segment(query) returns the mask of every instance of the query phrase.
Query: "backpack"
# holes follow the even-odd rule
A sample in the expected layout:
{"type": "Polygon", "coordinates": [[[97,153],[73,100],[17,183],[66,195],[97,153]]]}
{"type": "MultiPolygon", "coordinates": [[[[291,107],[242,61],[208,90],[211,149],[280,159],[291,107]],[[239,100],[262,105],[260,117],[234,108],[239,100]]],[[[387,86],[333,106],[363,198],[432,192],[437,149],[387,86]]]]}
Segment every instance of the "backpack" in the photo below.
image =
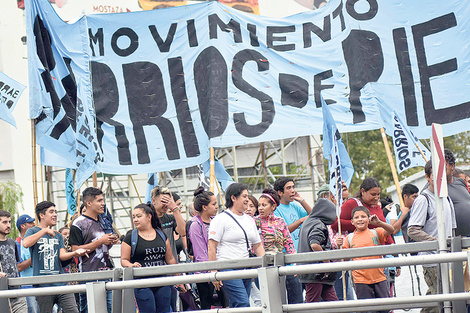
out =
{"type": "MultiPolygon", "coordinates": [[[[377,229],[368,229],[374,234],[373,241],[376,246],[380,245],[380,239],[376,230],[377,229]],[[374,239],[376,239],[377,243],[376,244],[374,239]]],[[[349,242],[349,247],[351,248],[352,241],[354,234],[355,233],[349,233],[347,236],[348,244],[349,242]]]]}
{"type": "MultiPolygon", "coordinates": [[[[138,240],[138,231],[137,229],[133,229],[131,235],[131,258],[134,256],[138,240]]],[[[159,229],[155,229],[157,233],[161,238],[165,243],[166,241],[166,236],[163,232],[163,231],[159,229]]]]}
{"type": "MultiPolygon", "coordinates": [[[[401,228],[403,236],[405,243],[411,243],[415,242],[413,239],[408,236],[408,231],[407,233],[408,228],[408,224],[410,216],[411,211],[411,207],[409,211],[409,212],[405,214],[405,215],[403,218],[401,228]]],[[[427,207],[426,222],[429,218],[429,197],[426,193],[422,192],[421,191],[421,195],[424,195],[427,201],[427,207]]]]}
{"type": "Polygon", "coordinates": [[[188,221],[187,221],[185,226],[186,232],[187,250],[188,255],[193,257],[194,256],[193,252],[193,248],[191,240],[189,234],[189,230],[192,223],[192,221],[190,220],[188,221]]]}

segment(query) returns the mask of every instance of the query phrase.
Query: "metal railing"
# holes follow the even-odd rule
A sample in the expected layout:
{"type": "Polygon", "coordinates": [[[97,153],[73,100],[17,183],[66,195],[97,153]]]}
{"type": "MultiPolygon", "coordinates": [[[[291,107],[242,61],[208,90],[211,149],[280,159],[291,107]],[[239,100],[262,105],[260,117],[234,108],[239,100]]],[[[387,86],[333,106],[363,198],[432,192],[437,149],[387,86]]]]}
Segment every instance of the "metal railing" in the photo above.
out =
{"type": "Polygon", "coordinates": [[[389,254],[404,254],[437,250],[437,241],[329,251],[286,255],[281,253],[275,254],[267,254],[263,257],[244,259],[182,264],[143,268],[118,268],[108,271],[41,276],[22,278],[0,278],[0,302],[12,297],[64,294],[86,292],[89,313],[106,313],[106,290],[113,290],[113,313],[129,313],[135,311],[133,288],[139,288],[172,285],[183,283],[205,282],[245,278],[259,278],[262,307],[219,309],[220,312],[268,312],[272,313],[291,312],[344,312],[358,311],[434,307],[445,301],[452,301],[454,312],[466,312],[466,301],[470,299],[470,293],[464,293],[463,270],[462,262],[469,260],[470,252],[462,252],[462,248],[469,248],[470,238],[457,238],[451,240],[451,253],[415,256],[401,256],[393,258],[323,263],[322,261],[347,259],[360,257],[389,254]],[[331,272],[345,270],[436,263],[452,263],[452,293],[424,296],[372,299],[296,304],[286,304],[285,275],[331,272]],[[83,284],[25,289],[7,289],[29,284],[67,283],[77,281],[83,284]],[[205,272],[213,270],[235,269],[233,271],[205,272]],[[198,274],[191,274],[195,272],[203,272],[198,274]]]}

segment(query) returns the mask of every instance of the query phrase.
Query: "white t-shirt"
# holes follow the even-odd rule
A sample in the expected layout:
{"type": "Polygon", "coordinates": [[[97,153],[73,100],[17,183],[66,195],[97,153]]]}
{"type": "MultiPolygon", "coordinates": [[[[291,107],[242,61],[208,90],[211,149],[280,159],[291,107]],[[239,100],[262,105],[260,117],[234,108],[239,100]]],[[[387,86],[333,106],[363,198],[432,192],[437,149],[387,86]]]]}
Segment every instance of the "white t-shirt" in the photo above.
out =
{"type": "Polygon", "coordinates": [[[388,221],[394,220],[398,220],[398,217],[396,207],[394,203],[391,207],[391,209],[387,215],[386,217],[387,221],[388,224],[390,222],[388,221]]]}
{"type": "Polygon", "coordinates": [[[261,242],[261,239],[254,221],[252,217],[244,213],[241,216],[233,214],[228,208],[227,211],[229,214],[223,212],[214,217],[210,224],[209,231],[209,239],[212,239],[218,242],[216,258],[218,260],[223,260],[243,258],[248,258],[249,256],[246,244],[245,236],[241,228],[228,214],[232,216],[237,220],[246,232],[250,246],[261,242]]]}

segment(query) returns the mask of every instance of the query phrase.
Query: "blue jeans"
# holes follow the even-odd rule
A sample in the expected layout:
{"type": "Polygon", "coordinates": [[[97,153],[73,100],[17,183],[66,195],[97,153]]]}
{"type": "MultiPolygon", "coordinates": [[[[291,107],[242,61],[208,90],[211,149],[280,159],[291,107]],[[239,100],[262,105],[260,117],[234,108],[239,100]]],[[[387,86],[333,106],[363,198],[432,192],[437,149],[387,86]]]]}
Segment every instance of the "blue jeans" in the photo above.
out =
{"type": "Polygon", "coordinates": [[[142,288],[134,289],[134,293],[138,308],[140,313],[149,313],[172,312],[170,303],[171,301],[171,286],[161,286],[163,287],[142,288]]]}
{"type": "MultiPolygon", "coordinates": [[[[251,278],[247,279],[238,279],[223,281],[223,287],[229,298],[229,308],[240,307],[250,307],[250,303],[249,299],[251,290],[251,285],[252,279],[251,278]]],[[[233,271],[231,270],[223,270],[226,271],[233,271]]]]}
{"type": "MultiPolygon", "coordinates": [[[[80,293],[79,296],[80,308],[80,313],[88,313],[87,306],[87,300],[86,293],[80,293]]],[[[109,290],[107,292],[106,302],[107,300],[107,313],[112,313],[112,292],[113,291],[109,290]]]]}
{"type": "Polygon", "coordinates": [[[39,311],[38,305],[36,300],[35,296],[30,296],[26,297],[26,298],[28,309],[28,313],[38,313],[39,311]]]}
{"type": "MultiPolygon", "coordinates": [[[[338,272],[336,278],[335,285],[334,285],[337,296],[339,300],[344,300],[343,293],[343,287],[342,272],[338,272]]],[[[346,299],[349,300],[354,300],[354,295],[355,293],[353,288],[350,282],[349,271],[345,271],[346,291],[346,299]]]]}
{"type": "Polygon", "coordinates": [[[302,286],[301,284],[298,276],[290,275],[286,275],[286,284],[287,296],[288,304],[292,304],[303,303],[303,293],[302,286]]]}

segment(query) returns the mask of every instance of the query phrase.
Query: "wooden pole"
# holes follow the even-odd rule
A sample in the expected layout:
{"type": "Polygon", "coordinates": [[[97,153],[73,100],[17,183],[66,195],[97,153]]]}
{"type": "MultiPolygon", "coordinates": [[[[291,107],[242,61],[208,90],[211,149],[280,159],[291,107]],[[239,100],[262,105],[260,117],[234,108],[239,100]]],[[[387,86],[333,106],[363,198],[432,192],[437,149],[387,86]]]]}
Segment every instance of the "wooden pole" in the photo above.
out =
{"type": "Polygon", "coordinates": [[[262,141],[260,144],[260,152],[262,164],[263,173],[264,183],[265,188],[267,188],[267,176],[266,165],[266,161],[264,148],[264,144],[262,141]]]}
{"type": "Polygon", "coordinates": [[[36,144],[36,137],[35,124],[34,120],[31,120],[31,131],[32,159],[32,170],[33,190],[33,196],[34,205],[35,207],[38,203],[38,199],[37,178],[37,165],[36,144]]]}
{"type": "MultiPolygon", "coordinates": [[[[342,188],[340,189],[337,188],[337,194],[335,195],[336,199],[336,210],[338,221],[338,232],[341,237],[342,235],[341,221],[340,216],[341,214],[339,202],[340,197],[342,197],[342,188]]],[[[341,276],[342,274],[343,292],[343,299],[347,301],[347,287],[345,277],[345,271],[342,271],[341,276]]],[[[338,170],[336,167],[335,172],[336,170],[336,175],[334,176],[338,177],[338,170]]],[[[342,249],[342,246],[339,248],[342,249]]]]}
{"type": "Polygon", "coordinates": [[[133,175],[128,175],[131,180],[135,190],[139,199],[140,203],[143,203],[142,199],[139,193],[134,180],[132,176],[133,175]]]}
{"type": "Polygon", "coordinates": [[[210,191],[213,192],[214,192],[215,186],[215,157],[214,148],[212,147],[210,147],[210,191]]]}
{"type": "MultiPolygon", "coordinates": [[[[315,203],[315,193],[316,195],[315,186],[315,181],[313,164],[312,160],[316,153],[312,155],[312,148],[311,141],[311,137],[310,135],[306,137],[307,141],[307,154],[309,161],[308,163],[310,171],[310,179],[312,188],[312,192],[313,206],[315,203]]],[[[302,167],[302,171],[297,174],[299,175],[303,172],[303,168],[302,167]]]]}
{"type": "Polygon", "coordinates": [[[46,200],[51,201],[52,201],[53,180],[52,175],[51,166],[46,166],[46,171],[47,189],[47,196],[46,200]]]}
{"type": "Polygon", "coordinates": [[[41,166],[40,167],[41,189],[42,200],[46,200],[45,196],[44,183],[44,176],[43,169],[45,169],[45,167],[41,166]]]}
{"type": "Polygon", "coordinates": [[[97,188],[98,184],[97,179],[97,174],[95,171],[92,176],[93,182],[93,187],[97,188]]]}
{"type": "Polygon", "coordinates": [[[418,142],[415,142],[415,145],[425,161],[426,162],[428,162],[428,160],[420,147],[419,148],[418,142]]]}
{"type": "Polygon", "coordinates": [[[77,189],[76,204],[77,202],[77,211],[79,214],[80,215],[81,215],[80,210],[81,203],[79,202],[81,202],[81,198],[80,189],[77,189]]]}
{"type": "Polygon", "coordinates": [[[392,174],[397,192],[401,208],[402,207],[404,207],[404,201],[403,201],[401,189],[399,184],[398,177],[396,169],[391,152],[390,148],[388,144],[388,140],[386,136],[384,128],[383,127],[379,130],[381,130],[382,137],[389,162],[391,168],[392,174]]]}

